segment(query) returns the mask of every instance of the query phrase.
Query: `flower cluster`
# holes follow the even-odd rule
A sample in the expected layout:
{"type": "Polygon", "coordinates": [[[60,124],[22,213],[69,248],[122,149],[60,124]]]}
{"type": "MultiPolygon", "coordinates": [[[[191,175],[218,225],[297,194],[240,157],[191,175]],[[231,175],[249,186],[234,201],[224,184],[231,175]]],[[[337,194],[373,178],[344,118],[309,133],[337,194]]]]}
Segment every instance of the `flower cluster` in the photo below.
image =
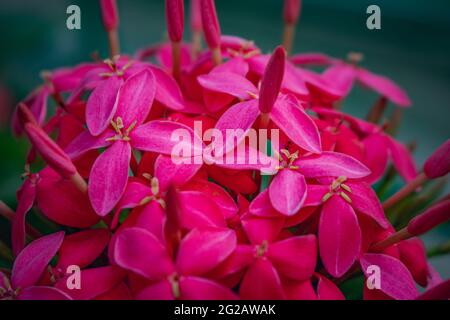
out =
{"type": "Polygon", "coordinates": [[[284,16],[285,26],[284,43],[266,55],[252,42],[235,36],[223,36],[213,0],[191,1],[192,43],[183,42],[184,5],[182,0],[166,0],[168,41],[139,51],[133,56],[119,55],[118,14],[115,0],[101,0],[102,17],[111,47],[111,57],[43,73],[44,83],[18,105],[13,120],[14,134],[26,136],[31,144],[26,161],[23,186],[17,191],[18,205],[14,213],[2,203],[0,212],[11,219],[13,267],[0,273],[0,299],[345,299],[340,286],[356,276],[367,278],[358,284],[366,299],[425,299],[448,298],[449,282],[442,280],[428,263],[424,246],[417,236],[450,219],[450,197],[444,198],[410,221],[398,222],[413,210],[404,203],[424,194],[422,186],[446,175],[450,169],[450,139],[428,159],[422,170],[417,170],[409,148],[393,137],[402,110],[411,104],[407,94],[392,81],[360,66],[362,55],[353,53],[345,61],[317,53],[289,55],[300,10],[300,1],[285,1],[284,16]],[[379,98],[364,121],[341,111],[344,100],[357,83],[378,94],[379,98]],[[269,129],[273,132],[264,143],[272,144],[269,151],[258,150],[260,157],[277,164],[264,173],[261,163],[246,161],[253,147],[238,147],[246,143],[250,130],[269,129]],[[26,221],[27,213],[33,209],[59,228],[54,233],[43,235],[26,221]],[[180,157],[194,157],[204,149],[213,149],[210,161],[174,162],[174,150],[180,143],[191,152],[180,157]],[[405,186],[381,204],[380,196],[398,173],[405,186]],[[203,138],[208,129],[234,133],[233,141],[203,138]],[[383,114],[389,102],[395,105],[394,116],[382,123],[383,114]],[[172,138],[177,129],[187,132],[190,138],[181,142],[172,138]],[[55,103],[55,114],[48,116],[47,105],[55,103]],[[374,267],[378,268],[380,281],[372,281],[374,267]],[[224,163],[216,160],[230,154],[233,161],[224,163]],[[201,49],[201,32],[208,48],[201,49]],[[417,285],[428,289],[420,295],[417,285]],[[39,167],[39,158],[44,161],[46,167],[39,167]],[[72,269],[80,274],[77,282],[72,269]],[[27,235],[33,241],[26,245],[27,235]]]}

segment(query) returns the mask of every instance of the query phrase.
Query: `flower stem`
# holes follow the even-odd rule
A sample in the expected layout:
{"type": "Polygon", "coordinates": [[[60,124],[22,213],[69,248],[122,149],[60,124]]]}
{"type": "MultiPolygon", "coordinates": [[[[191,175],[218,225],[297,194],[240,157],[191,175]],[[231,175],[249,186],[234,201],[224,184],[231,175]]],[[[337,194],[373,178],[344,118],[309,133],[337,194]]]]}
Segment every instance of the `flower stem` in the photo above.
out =
{"type": "Polygon", "coordinates": [[[220,47],[216,47],[211,50],[212,58],[212,60],[215,66],[220,65],[222,62],[222,57],[220,49],[220,47]]]}
{"type": "MultiPolygon", "coordinates": [[[[15,213],[13,210],[2,201],[0,199],[0,216],[2,216],[12,223],[13,218],[14,220],[15,213]]],[[[26,223],[26,232],[33,238],[39,238],[42,234],[36,229],[30,225],[26,223]]]]}
{"type": "Polygon", "coordinates": [[[391,207],[406,197],[413,192],[419,187],[425,183],[428,179],[424,173],[422,171],[415,179],[411,181],[384,202],[383,203],[383,209],[387,209],[391,207]]]}
{"type": "Polygon", "coordinates": [[[77,188],[77,189],[83,193],[86,193],[87,191],[87,185],[86,181],[81,177],[81,175],[77,172],[71,176],[70,179],[77,188]]]}
{"type": "Polygon", "coordinates": [[[396,107],[392,113],[390,117],[388,126],[386,130],[386,132],[393,136],[395,135],[400,125],[402,118],[403,114],[403,110],[399,107],[396,107]]]}
{"type": "Polygon", "coordinates": [[[179,42],[172,42],[172,74],[174,78],[178,81],[180,80],[181,72],[181,43],[179,42]]]}
{"type": "Polygon", "coordinates": [[[197,58],[199,53],[201,50],[201,43],[202,35],[201,31],[193,31],[192,36],[192,49],[191,47],[192,52],[192,56],[195,60],[197,58]]]}
{"type": "Polygon", "coordinates": [[[118,34],[116,29],[115,29],[113,30],[108,31],[108,37],[110,49],[110,55],[111,59],[120,54],[120,48],[118,34]]]}
{"type": "Polygon", "coordinates": [[[292,49],[293,42],[295,34],[295,24],[290,23],[286,23],[284,27],[283,38],[283,46],[285,49],[288,55],[289,55],[292,49]]]}
{"type": "Polygon", "coordinates": [[[405,240],[410,238],[414,235],[412,235],[408,232],[406,227],[405,227],[387,238],[373,245],[372,246],[370,250],[374,252],[380,252],[387,248],[388,247],[393,245],[403,240],[405,240]]]}
{"type": "Polygon", "coordinates": [[[375,124],[379,122],[387,106],[387,99],[384,97],[380,97],[375,103],[372,107],[367,116],[367,121],[370,122],[375,123],[375,124]]]}

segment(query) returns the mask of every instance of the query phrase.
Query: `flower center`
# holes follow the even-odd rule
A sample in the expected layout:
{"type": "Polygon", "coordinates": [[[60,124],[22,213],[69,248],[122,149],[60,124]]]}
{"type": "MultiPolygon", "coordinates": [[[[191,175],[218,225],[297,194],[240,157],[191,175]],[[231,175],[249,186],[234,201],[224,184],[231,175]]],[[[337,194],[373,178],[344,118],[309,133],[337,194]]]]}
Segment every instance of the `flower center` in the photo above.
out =
{"type": "Polygon", "coordinates": [[[298,157],[298,150],[295,152],[291,154],[287,149],[281,149],[279,154],[278,152],[277,155],[280,163],[281,164],[275,168],[278,170],[286,169],[297,170],[298,166],[293,165],[294,161],[299,158],[298,157]]]}
{"type": "Polygon", "coordinates": [[[180,278],[178,274],[176,273],[174,273],[168,277],[168,281],[169,281],[171,285],[172,291],[173,296],[177,299],[180,298],[180,287],[179,282],[180,278]]]}
{"type": "Polygon", "coordinates": [[[118,68],[117,63],[118,59],[121,57],[117,56],[116,56],[112,59],[108,59],[104,60],[104,63],[107,64],[111,71],[112,72],[106,72],[100,73],[101,78],[102,77],[110,77],[116,75],[119,77],[123,77],[124,73],[133,63],[133,61],[130,61],[125,64],[122,68],[118,68]]]}
{"type": "Polygon", "coordinates": [[[130,132],[133,130],[137,123],[137,121],[136,120],[132,122],[130,126],[124,130],[123,131],[124,127],[123,121],[121,117],[117,117],[115,121],[111,121],[111,125],[116,133],[115,135],[111,137],[106,139],[106,141],[115,141],[122,140],[128,142],[131,140],[129,136],[130,132]]]}
{"type": "Polygon", "coordinates": [[[268,249],[268,242],[267,240],[263,240],[261,244],[262,245],[257,245],[255,248],[255,254],[257,258],[259,258],[264,257],[268,249]]]}
{"type": "Polygon", "coordinates": [[[159,186],[159,182],[157,178],[155,177],[151,177],[151,175],[147,173],[143,173],[143,177],[150,181],[151,187],[151,195],[148,196],[141,200],[140,205],[144,205],[152,201],[155,201],[159,203],[164,210],[166,207],[166,203],[162,197],[159,186]]]}
{"type": "Polygon", "coordinates": [[[336,195],[340,196],[342,198],[347,202],[351,204],[352,200],[351,199],[347,193],[351,194],[352,192],[351,188],[347,185],[343,183],[347,180],[347,177],[343,176],[342,176],[334,180],[330,186],[330,190],[327,194],[326,193],[322,199],[323,203],[327,201],[331,196],[336,195]]]}
{"type": "Polygon", "coordinates": [[[0,287],[0,300],[14,300],[17,296],[19,293],[19,289],[13,290],[9,284],[9,281],[6,282],[7,286],[6,288],[2,287],[0,287]]]}

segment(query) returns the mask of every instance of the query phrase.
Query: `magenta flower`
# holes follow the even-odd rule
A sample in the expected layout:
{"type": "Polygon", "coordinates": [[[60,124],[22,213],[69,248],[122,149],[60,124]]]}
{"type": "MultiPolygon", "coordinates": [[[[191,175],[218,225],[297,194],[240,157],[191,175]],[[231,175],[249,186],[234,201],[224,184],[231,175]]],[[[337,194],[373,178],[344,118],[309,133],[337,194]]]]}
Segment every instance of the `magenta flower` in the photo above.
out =
{"type": "Polygon", "coordinates": [[[14,262],[10,282],[4,274],[0,272],[0,299],[7,299],[30,300],[71,300],[70,296],[58,289],[50,286],[43,286],[39,285],[39,281],[50,262],[61,246],[64,236],[64,232],[59,232],[41,238],[31,243],[21,251],[14,262]]]}
{"type": "Polygon", "coordinates": [[[194,229],[184,237],[180,244],[178,252],[174,261],[169,255],[164,246],[152,233],[140,228],[131,228],[121,232],[114,244],[114,254],[113,259],[116,264],[125,269],[149,280],[150,284],[144,288],[136,295],[136,299],[157,299],[161,300],[184,299],[192,300],[201,299],[236,299],[235,295],[227,288],[211,280],[204,277],[204,275],[226,259],[234,250],[236,246],[236,237],[233,231],[225,229],[210,228],[206,229],[194,229]]]}

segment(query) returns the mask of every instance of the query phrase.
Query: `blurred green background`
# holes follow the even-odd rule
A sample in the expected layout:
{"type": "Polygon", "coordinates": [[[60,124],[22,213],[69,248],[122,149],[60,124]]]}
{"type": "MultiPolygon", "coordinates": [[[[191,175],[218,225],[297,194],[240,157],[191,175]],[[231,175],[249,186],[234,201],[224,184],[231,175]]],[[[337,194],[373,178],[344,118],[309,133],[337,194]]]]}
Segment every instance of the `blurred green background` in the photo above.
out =
{"type": "MultiPolygon", "coordinates": [[[[304,0],[294,48],[296,52],[320,51],[335,56],[344,58],[349,51],[357,51],[365,54],[363,65],[376,72],[387,75],[400,84],[411,96],[413,107],[406,111],[398,137],[403,142],[417,142],[415,157],[419,166],[434,149],[449,137],[450,95],[450,0],[391,0],[377,1],[355,0],[338,1],[330,0],[304,0]],[[366,7],[375,3],[381,7],[382,30],[371,30],[366,29],[366,7]]],[[[0,148],[0,198],[15,209],[15,192],[21,183],[20,176],[23,170],[26,143],[11,136],[7,119],[9,106],[24,98],[28,92],[40,83],[39,72],[61,66],[72,65],[89,59],[92,52],[97,51],[104,57],[108,51],[106,37],[101,24],[98,2],[91,0],[41,0],[0,0],[0,148]],[[66,9],[71,3],[81,7],[81,30],[67,30],[66,25],[66,9]]],[[[223,34],[239,35],[255,41],[260,48],[267,52],[279,44],[282,31],[281,0],[215,0],[223,34]]],[[[120,16],[120,37],[123,52],[132,53],[137,49],[163,39],[165,32],[164,0],[118,0],[120,16]]],[[[345,102],[344,109],[358,116],[364,116],[377,97],[373,94],[357,88],[345,102]]],[[[450,239],[450,227],[446,225],[424,237],[428,248],[450,239]]],[[[450,275],[450,261],[447,255],[431,259],[432,263],[447,279],[450,275]]],[[[0,240],[9,244],[9,225],[0,217],[0,240]]],[[[189,30],[184,33],[189,37],[189,30]]]]}

